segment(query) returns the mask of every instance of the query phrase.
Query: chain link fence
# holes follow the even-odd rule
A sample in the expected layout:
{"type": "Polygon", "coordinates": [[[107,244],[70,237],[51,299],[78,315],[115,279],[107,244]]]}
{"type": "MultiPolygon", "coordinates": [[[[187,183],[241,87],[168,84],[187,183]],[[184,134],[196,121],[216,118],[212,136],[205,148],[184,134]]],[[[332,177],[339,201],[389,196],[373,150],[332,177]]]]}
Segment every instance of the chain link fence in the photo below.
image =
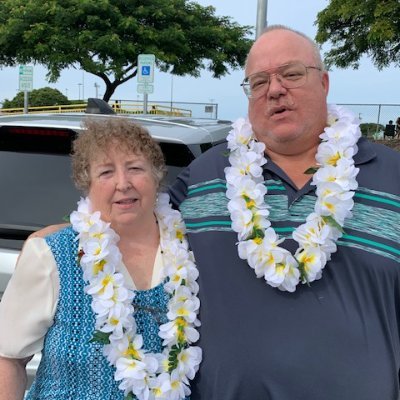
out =
{"type": "Polygon", "coordinates": [[[364,135],[378,139],[382,139],[385,126],[387,124],[391,121],[395,124],[396,120],[400,117],[400,104],[346,104],[342,103],[341,105],[351,110],[361,121],[361,127],[364,135]]]}

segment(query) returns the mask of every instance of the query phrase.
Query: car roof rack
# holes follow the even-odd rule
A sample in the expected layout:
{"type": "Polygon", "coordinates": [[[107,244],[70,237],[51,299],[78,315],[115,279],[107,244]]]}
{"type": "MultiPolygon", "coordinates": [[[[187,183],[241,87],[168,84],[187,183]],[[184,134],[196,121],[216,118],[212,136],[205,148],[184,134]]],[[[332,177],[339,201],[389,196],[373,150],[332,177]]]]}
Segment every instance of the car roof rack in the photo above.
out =
{"type": "Polygon", "coordinates": [[[95,98],[88,98],[87,105],[85,112],[85,113],[90,114],[116,114],[114,110],[112,108],[108,103],[101,99],[95,98]]]}

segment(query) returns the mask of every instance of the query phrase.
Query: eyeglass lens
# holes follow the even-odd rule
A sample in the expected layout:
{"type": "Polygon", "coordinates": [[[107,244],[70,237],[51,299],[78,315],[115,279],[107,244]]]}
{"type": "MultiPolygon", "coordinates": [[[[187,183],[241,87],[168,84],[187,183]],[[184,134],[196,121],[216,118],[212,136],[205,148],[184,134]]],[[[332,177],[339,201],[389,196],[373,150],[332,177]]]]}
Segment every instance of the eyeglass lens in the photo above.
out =
{"type": "Polygon", "coordinates": [[[294,63],[292,64],[284,65],[277,68],[274,72],[264,71],[250,75],[243,81],[243,85],[242,85],[247,96],[252,97],[260,95],[268,89],[272,76],[276,76],[282,86],[286,88],[295,88],[304,84],[306,79],[307,69],[302,63],[294,63]]]}

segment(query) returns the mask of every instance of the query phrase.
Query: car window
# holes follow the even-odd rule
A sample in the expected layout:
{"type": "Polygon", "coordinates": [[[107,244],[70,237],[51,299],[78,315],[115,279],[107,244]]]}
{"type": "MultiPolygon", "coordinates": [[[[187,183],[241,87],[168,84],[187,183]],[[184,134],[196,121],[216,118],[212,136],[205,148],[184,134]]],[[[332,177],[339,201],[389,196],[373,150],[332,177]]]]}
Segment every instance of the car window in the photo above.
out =
{"type": "MultiPolygon", "coordinates": [[[[48,225],[63,222],[74,209],[81,195],[72,182],[70,155],[72,142],[76,134],[74,130],[32,127],[4,126],[0,128],[0,184],[3,192],[0,198],[0,247],[20,249],[24,240],[31,232],[48,225]]],[[[163,185],[168,185],[174,180],[181,170],[195,158],[188,146],[178,143],[165,143],[160,144],[166,159],[168,173],[163,185]]]]}

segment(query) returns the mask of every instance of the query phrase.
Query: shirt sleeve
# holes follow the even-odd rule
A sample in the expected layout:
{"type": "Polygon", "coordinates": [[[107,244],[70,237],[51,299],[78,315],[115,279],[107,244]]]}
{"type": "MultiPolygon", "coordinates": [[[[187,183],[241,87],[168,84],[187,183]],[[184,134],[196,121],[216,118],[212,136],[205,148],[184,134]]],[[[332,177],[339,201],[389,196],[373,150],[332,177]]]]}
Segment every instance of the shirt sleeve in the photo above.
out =
{"type": "Polygon", "coordinates": [[[180,205],[185,199],[187,196],[188,187],[188,183],[190,175],[190,166],[184,169],[178,176],[172,185],[168,189],[168,193],[170,196],[172,206],[176,209],[178,209],[180,205]]]}
{"type": "Polygon", "coordinates": [[[54,257],[45,240],[41,238],[31,238],[25,244],[19,258],[14,272],[8,284],[0,303],[0,356],[18,359],[28,357],[42,350],[45,336],[49,328],[53,324],[59,293],[59,276],[54,257]]]}

